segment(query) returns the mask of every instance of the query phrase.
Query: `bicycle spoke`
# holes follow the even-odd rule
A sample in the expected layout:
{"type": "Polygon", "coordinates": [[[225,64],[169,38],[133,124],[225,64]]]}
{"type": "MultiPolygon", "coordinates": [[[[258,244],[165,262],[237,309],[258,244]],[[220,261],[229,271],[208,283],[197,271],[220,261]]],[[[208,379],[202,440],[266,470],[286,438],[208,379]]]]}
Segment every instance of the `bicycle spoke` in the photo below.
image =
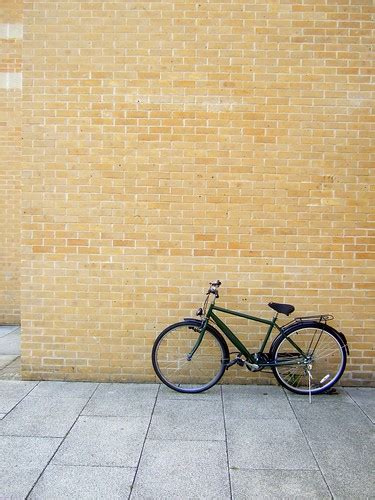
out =
{"type": "Polygon", "coordinates": [[[216,383],[223,374],[225,369],[224,360],[229,356],[224,353],[225,344],[210,332],[206,332],[193,356],[189,356],[195,347],[200,334],[198,329],[193,327],[190,322],[183,322],[172,326],[161,335],[153,349],[153,365],[160,379],[170,387],[183,392],[199,392],[216,383]]]}
{"type": "Polygon", "coordinates": [[[314,356],[313,359],[314,360],[316,361],[317,360],[326,358],[332,355],[337,355],[337,349],[332,349],[329,351],[327,351],[318,356],[314,356]]]}
{"type": "Polygon", "coordinates": [[[164,361],[162,360],[158,362],[164,363],[162,364],[165,366],[167,366],[173,364],[179,363],[181,361],[186,360],[186,357],[182,358],[169,361],[164,361]]]}
{"type": "Polygon", "coordinates": [[[308,353],[312,352],[310,350],[314,340],[315,336],[317,332],[317,330],[315,330],[311,340],[310,343],[309,347],[308,347],[307,351],[308,353]]]}
{"type": "MultiPolygon", "coordinates": [[[[319,337],[311,354],[312,355],[313,355],[321,338],[323,330],[321,330],[320,333],[319,337]]],[[[312,343],[315,336],[315,332],[314,335],[314,336],[311,342],[312,343]]]]}
{"type": "Polygon", "coordinates": [[[273,371],[286,387],[301,393],[308,394],[312,392],[322,392],[324,388],[332,385],[342,373],[345,362],[345,353],[342,348],[336,337],[326,330],[301,326],[301,328],[297,328],[294,333],[290,334],[291,339],[296,343],[301,351],[305,352],[308,357],[309,365],[305,363],[297,364],[301,358],[294,358],[291,345],[287,338],[281,339],[278,345],[275,357],[276,365],[273,371]],[[291,361],[295,360],[296,364],[292,366],[288,365],[277,365],[277,361],[284,362],[288,359],[288,355],[291,361]]]}

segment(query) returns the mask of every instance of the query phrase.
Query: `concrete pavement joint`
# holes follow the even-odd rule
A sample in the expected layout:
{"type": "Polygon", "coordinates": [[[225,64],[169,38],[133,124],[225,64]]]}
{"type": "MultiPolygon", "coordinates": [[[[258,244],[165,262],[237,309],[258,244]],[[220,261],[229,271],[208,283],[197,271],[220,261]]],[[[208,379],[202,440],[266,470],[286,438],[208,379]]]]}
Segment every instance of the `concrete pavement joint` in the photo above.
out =
{"type": "Polygon", "coordinates": [[[8,361],[10,362],[8,363],[1,368],[1,370],[5,370],[8,367],[13,363],[19,359],[20,357],[21,356],[16,356],[18,357],[11,359],[13,360],[8,361]]]}
{"type": "Polygon", "coordinates": [[[261,468],[253,467],[249,468],[241,466],[241,467],[232,466],[230,469],[235,471],[236,470],[246,470],[251,472],[254,471],[260,471],[269,472],[269,473],[274,471],[287,472],[319,472],[321,472],[316,469],[306,468],[302,468],[297,470],[288,468],[272,467],[272,469],[268,468],[261,468]]]}
{"type": "Polygon", "coordinates": [[[221,396],[222,410],[224,425],[225,442],[226,452],[227,467],[228,473],[229,489],[230,499],[232,500],[233,498],[232,485],[231,473],[231,469],[229,463],[228,439],[227,434],[226,422],[225,415],[224,402],[222,386],[221,385],[220,390],[221,396]]]}
{"type": "Polygon", "coordinates": [[[3,437],[7,437],[24,438],[52,439],[63,439],[63,437],[61,436],[52,436],[48,435],[48,436],[37,435],[17,434],[4,434],[3,437]]]}
{"type": "Polygon", "coordinates": [[[161,385],[159,385],[155,398],[155,399],[148,426],[146,432],[145,436],[141,450],[138,462],[136,467],[135,472],[131,486],[129,495],[128,500],[132,499],[131,498],[136,479],[143,453],[147,438],[150,428],[155,409],[159,394],[161,385]]]}
{"type": "MultiPolygon", "coordinates": [[[[184,438],[183,441],[186,442],[222,442],[225,440],[221,439],[194,439],[184,438]]],[[[173,438],[169,439],[167,438],[163,438],[163,441],[170,442],[181,441],[181,439],[177,438],[173,438]]],[[[148,438],[148,441],[160,441],[160,439],[158,438],[148,438]]]]}
{"type": "MultiPolygon", "coordinates": [[[[299,427],[310,451],[317,465],[319,471],[327,488],[332,499],[334,498],[333,494],[329,485],[324,475],[316,456],[304,431],[302,427],[295,411],[292,404],[291,403],[289,395],[286,390],[285,388],[282,388],[285,395],[288,401],[292,411],[295,417],[299,427]]],[[[312,403],[313,405],[313,399],[312,401],[311,405],[312,403]]]]}
{"type": "Polygon", "coordinates": [[[117,465],[113,464],[109,465],[103,464],[98,465],[96,464],[92,464],[88,465],[84,464],[76,464],[72,465],[66,464],[56,464],[56,467],[74,467],[79,468],[79,467],[83,468],[87,467],[94,468],[104,468],[113,469],[111,468],[124,469],[135,470],[135,467],[131,467],[124,465],[117,465]]]}
{"type": "Polygon", "coordinates": [[[17,402],[5,415],[6,416],[10,414],[27,396],[34,390],[37,385],[39,385],[40,381],[35,385],[35,386],[31,388],[29,392],[17,402]]]}
{"type": "Polygon", "coordinates": [[[68,430],[65,435],[61,440],[60,444],[59,444],[40,474],[34,483],[26,497],[25,500],[29,499],[32,492],[48,466],[51,462],[69,434],[71,430],[74,426],[81,415],[83,411],[95,393],[97,391],[100,384],[97,384],[97,386],[77,416],[73,423],[68,430]]]}
{"type": "Polygon", "coordinates": [[[351,395],[349,392],[344,389],[345,392],[350,398],[354,403],[360,410],[370,422],[374,427],[374,423],[369,416],[351,395]]]}

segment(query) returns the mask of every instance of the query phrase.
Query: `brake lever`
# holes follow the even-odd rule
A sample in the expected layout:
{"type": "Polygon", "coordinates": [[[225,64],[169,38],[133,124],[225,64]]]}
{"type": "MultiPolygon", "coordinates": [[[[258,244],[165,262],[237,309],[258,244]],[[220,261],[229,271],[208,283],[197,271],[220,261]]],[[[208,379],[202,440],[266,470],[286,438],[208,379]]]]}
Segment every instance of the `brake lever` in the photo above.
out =
{"type": "Polygon", "coordinates": [[[211,294],[210,293],[214,294],[216,298],[219,298],[219,294],[217,290],[214,286],[211,286],[207,292],[206,296],[207,295],[211,294]]]}

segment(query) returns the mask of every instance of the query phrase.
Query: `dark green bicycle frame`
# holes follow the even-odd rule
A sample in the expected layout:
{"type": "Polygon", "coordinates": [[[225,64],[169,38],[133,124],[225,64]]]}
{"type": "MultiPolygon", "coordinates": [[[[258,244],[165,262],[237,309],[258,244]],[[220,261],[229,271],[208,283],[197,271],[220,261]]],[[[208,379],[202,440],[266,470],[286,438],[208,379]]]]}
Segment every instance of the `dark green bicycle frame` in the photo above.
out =
{"type": "MultiPolygon", "coordinates": [[[[257,363],[253,356],[244,345],[231,330],[213,311],[217,311],[234,316],[244,318],[248,320],[269,325],[269,327],[258,353],[263,353],[272,332],[275,327],[282,334],[282,328],[278,326],[276,322],[278,315],[276,314],[272,320],[265,319],[249,315],[235,311],[219,307],[211,304],[209,308],[202,328],[198,339],[192,350],[188,355],[188,359],[191,359],[201,343],[205,333],[209,321],[211,318],[214,322],[223,333],[246,359],[248,361],[252,363],[257,363]]],[[[290,364],[295,364],[295,361],[290,360],[286,360],[275,363],[258,363],[261,366],[276,366],[290,364]]],[[[286,338],[301,355],[305,360],[308,359],[306,355],[290,338],[286,337],[286,338]]]]}

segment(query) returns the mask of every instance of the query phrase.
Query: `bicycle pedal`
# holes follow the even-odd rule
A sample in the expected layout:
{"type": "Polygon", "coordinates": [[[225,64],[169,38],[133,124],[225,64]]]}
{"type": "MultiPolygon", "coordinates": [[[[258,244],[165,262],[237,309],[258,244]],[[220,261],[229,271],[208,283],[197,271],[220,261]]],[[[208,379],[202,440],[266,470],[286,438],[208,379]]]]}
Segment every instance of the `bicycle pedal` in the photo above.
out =
{"type": "Polygon", "coordinates": [[[259,365],[258,365],[254,363],[250,363],[246,361],[245,362],[245,363],[247,367],[248,368],[252,371],[256,371],[260,369],[259,365]]]}

